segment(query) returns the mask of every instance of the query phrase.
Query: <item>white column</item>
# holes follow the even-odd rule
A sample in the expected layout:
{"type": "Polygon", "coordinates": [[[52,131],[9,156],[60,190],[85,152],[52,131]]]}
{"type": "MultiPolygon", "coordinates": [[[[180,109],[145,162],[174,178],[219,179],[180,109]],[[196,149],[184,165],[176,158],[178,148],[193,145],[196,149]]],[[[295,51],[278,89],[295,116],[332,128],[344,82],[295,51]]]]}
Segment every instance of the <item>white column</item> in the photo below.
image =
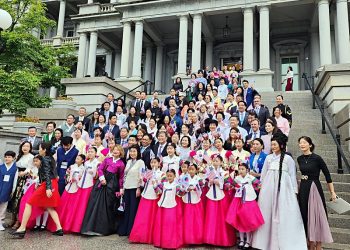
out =
{"type": "Polygon", "coordinates": [[[243,71],[247,72],[248,71],[253,71],[253,52],[254,48],[253,43],[254,36],[253,35],[253,13],[252,8],[245,8],[243,12],[244,14],[244,41],[243,62],[243,71]]]}
{"type": "Polygon", "coordinates": [[[179,17],[180,21],[179,34],[179,39],[178,58],[178,75],[186,75],[187,57],[187,53],[188,25],[188,15],[183,15],[179,17]]]}
{"type": "Polygon", "coordinates": [[[97,31],[92,31],[90,34],[90,39],[89,56],[88,69],[87,74],[93,77],[95,76],[96,60],[96,56],[97,46],[98,36],[97,31]]]}
{"type": "MultiPolygon", "coordinates": [[[[50,88],[50,90],[49,95],[51,99],[55,99],[57,96],[57,88],[53,86],[50,88]]],[[[56,66],[59,66],[59,60],[56,60],[56,66]]]]}
{"type": "Polygon", "coordinates": [[[60,4],[59,13],[57,29],[57,36],[59,37],[63,37],[64,26],[65,16],[66,1],[64,0],[60,0],[60,4]]]}
{"type": "Polygon", "coordinates": [[[78,55],[77,70],[76,77],[79,78],[84,77],[84,73],[86,56],[86,52],[87,34],[84,32],[80,33],[79,34],[79,48],[78,55]]]}
{"type": "Polygon", "coordinates": [[[331,64],[332,62],[331,44],[330,25],[329,8],[329,4],[328,0],[319,0],[318,4],[319,24],[319,30],[320,38],[319,36],[320,44],[320,63],[322,66],[326,64],[331,64]]]}
{"type": "Polygon", "coordinates": [[[348,9],[347,0],[337,0],[336,7],[337,5],[337,14],[336,12],[337,18],[337,36],[338,34],[337,41],[337,45],[339,53],[339,63],[350,63],[350,50],[349,29],[349,24],[348,9]]]}
{"type": "Polygon", "coordinates": [[[319,40],[318,30],[316,31],[312,31],[311,34],[311,60],[312,64],[311,71],[312,69],[311,74],[314,75],[316,71],[320,66],[320,51],[319,40]]]}
{"type": "Polygon", "coordinates": [[[213,66],[213,43],[212,39],[208,39],[210,38],[206,39],[206,65],[204,66],[208,66],[211,69],[213,66]]]}
{"type": "Polygon", "coordinates": [[[122,46],[120,70],[120,76],[121,78],[125,78],[128,77],[129,58],[130,54],[130,43],[131,29],[131,25],[129,21],[123,23],[123,33],[122,46]]]}
{"type": "Polygon", "coordinates": [[[87,0],[89,1],[86,3],[91,4],[93,3],[93,0],[87,0]]]}
{"type": "Polygon", "coordinates": [[[156,57],[156,62],[155,79],[155,90],[160,90],[161,88],[162,79],[163,61],[163,46],[159,45],[157,46],[156,57]]]}
{"type": "Polygon", "coordinates": [[[114,55],[114,67],[113,78],[115,78],[115,79],[119,77],[120,77],[121,60],[121,55],[120,51],[116,51],[114,55]]]}
{"type": "Polygon", "coordinates": [[[259,46],[260,57],[259,64],[259,70],[271,71],[270,70],[270,46],[269,35],[270,31],[269,24],[269,7],[267,6],[261,6],[259,10],[260,14],[260,28],[259,35],[260,33],[259,46]]]}
{"type": "Polygon", "coordinates": [[[200,13],[198,14],[194,14],[193,19],[193,23],[192,42],[192,72],[197,72],[200,68],[201,70],[201,36],[202,30],[202,14],[200,13]]]}
{"type": "Polygon", "coordinates": [[[86,44],[85,61],[84,68],[84,72],[83,76],[87,75],[89,73],[87,73],[88,71],[89,57],[90,40],[90,39],[91,38],[87,38],[86,44]]]}
{"type": "Polygon", "coordinates": [[[137,20],[135,23],[135,31],[134,46],[133,63],[133,67],[132,76],[135,77],[141,78],[141,71],[142,53],[142,49],[143,29],[143,21],[141,20],[137,20]]]}
{"type": "Polygon", "coordinates": [[[105,65],[105,72],[109,75],[107,76],[111,77],[112,65],[112,54],[113,53],[109,52],[106,54],[105,65]]]}
{"type": "Polygon", "coordinates": [[[152,57],[153,47],[150,45],[146,47],[146,57],[145,61],[144,76],[144,80],[151,80],[151,76],[152,74],[151,69],[152,71],[152,57]]]}

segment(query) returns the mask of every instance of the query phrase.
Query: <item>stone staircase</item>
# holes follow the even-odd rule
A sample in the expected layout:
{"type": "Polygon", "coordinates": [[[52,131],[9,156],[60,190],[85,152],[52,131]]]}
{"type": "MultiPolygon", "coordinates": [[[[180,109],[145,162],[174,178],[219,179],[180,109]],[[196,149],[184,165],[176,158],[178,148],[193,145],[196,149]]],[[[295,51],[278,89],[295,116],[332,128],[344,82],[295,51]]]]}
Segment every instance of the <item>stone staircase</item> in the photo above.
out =
{"type": "MultiPolygon", "coordinates": [[[[297,141],[300,136],[305,135],[311,137],[316,146],[315,152],[323,157],[331,173],[336,192],[338,196],[350,202],[350,176],[349,171],[343,164],[344,174],[338,174],[337,171],[338,166],[337,161],[337,153],[335,144],[327,128],[327,134],[322,134],[321,119],[321,112],[317,109],[312,109],[312,95],[310,91],[296,91],[294,92],[283,92],[285,103],[291,107],[293,115],[293,125],[289,136],[288,149],[292,154],[295,160],[300,154],[300,153],[297,141]]],[[[348,250],[350,249],[350,212],[340,216],[329,209],[329,225],[330,223],[334,243],[325,245],[324,244],[323,249],[348,250]]],[[[279,92],[275,92],[273,93],[262,93],[262,102],[270,108],[270,112],[275,105],[275,96],[281,93],[279,92]]],[[[327,201],[330,197],[324,177],[321,172],[321,180],[325,195],[327,201]]],[[[350,160],[349,150],[344,143],[343,147],[348,160],[350,160]]],[[[336,132],[335,125],[332,130],[336,132]]]]}

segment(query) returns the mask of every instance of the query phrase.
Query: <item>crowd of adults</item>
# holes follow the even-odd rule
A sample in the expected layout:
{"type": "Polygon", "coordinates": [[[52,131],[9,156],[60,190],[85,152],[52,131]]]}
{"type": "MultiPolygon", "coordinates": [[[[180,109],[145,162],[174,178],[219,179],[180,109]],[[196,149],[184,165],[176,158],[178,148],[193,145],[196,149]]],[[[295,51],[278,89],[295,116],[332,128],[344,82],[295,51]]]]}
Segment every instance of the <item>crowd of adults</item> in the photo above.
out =
{"type": "MultiPolygon", "coordinates": [[[[246,163],[249,168],[250,175],[259,179],[262,173],[265,160],[269,154],[274,153],[272,143],[275,137],[283,138],[284,143],[279,144],[281,151],[288,154],[284,148],[292,125],[292,113],[290,107],[284,103],[282,94],[276,95],[276,105],[272,107],[267,107],[258,91],[246,79],[241,79],[239,74],[234,67],[228,69],[225,65],[221,71],[215,68],[211,70],[205,69],[192,74],[189,84],[190,94],[186,94],[181,77],[176,79],[167,97],[161,100],[157,91],[149,98],[144,91],[136,91],[134,100],[127,104],[122,98],[116,99],[112,93],[107,94],[106,101],[88,117],[85,107],[80,107],[78,116],[68,115],[65,122],[59,126],[54,122],[47,122],[44,137],[39,138],[35,127],[29,127],[27,137],[23,139],[17,161],[30,153],[35,155],[44,150],[42,142],[47,143],[46,155],[53,155],[60,194],[64,192],[70,167],[74,165],[78,156],[89,158],[89,151],[93,146],[96,150],[96,158],[101,164],[114,155],[114,149],[119,145],[123,148],[123,152],[118,154],[126,166],[130,159],[136,158],[132,149],[138,148],[145,170],[152,170],[151,162],[155,157],[164,165],[174,164],[177,176],[182,163],[189,162],[197,165],[199,173],[204,173],[207,166],[214,155],[220,155],[223,161],[222,169],[238,174],[238,168],[241,163],[246,163]],[[175,155],[169,156],[169,146],[173,147],[175,155]],[[24,145],[29,142],[28,146],[24,145]]],[[[13,214],[13,229],[20,228],[19,233],[23,232],[18,215],[19,201],[23,194],[13,195],[9,205],[13,214]]],[[[13,190],[23,187],[23,183],[18,187],[19,179],[28,173],[20,172],[14,180],[13,190]]],[[[249,248],[251,242],[245,242],[241,237],[240,248],[249,248]]],[[[45,229],[47,216],[35,226],[45,229]]],[[[131,227],[129,227],[122,235],[130,235],[131,227]]],[[[307,138],[307,143],[312,144],[307,138]]],[[[104,182],[100,177],[99,181],[104,182]]],[[[141,195],[137,193],[137,198],[141,195]]]]}

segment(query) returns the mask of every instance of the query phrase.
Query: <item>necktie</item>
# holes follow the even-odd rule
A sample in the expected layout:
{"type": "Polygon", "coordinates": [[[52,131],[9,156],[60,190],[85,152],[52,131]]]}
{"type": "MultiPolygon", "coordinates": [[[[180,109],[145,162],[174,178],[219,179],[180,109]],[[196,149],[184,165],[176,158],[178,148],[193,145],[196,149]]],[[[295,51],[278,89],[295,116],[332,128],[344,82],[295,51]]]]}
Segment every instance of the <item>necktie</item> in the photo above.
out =
{"type": "Polygon", "coordinates": [[[257,133],[255,131],[253,135],[253,140],[257,138],[256,137],[257,133]]]}
{"type": "Polygon", "coordinates": [[[161,145],[159,145],[157,156],[160,157],[161,157],[163,146],[161,145]]]}
{"type": "Polygon", "coordinates": [[[240,113],[240,122],[242,125],[243,121],[243,113],[240,113]]]}

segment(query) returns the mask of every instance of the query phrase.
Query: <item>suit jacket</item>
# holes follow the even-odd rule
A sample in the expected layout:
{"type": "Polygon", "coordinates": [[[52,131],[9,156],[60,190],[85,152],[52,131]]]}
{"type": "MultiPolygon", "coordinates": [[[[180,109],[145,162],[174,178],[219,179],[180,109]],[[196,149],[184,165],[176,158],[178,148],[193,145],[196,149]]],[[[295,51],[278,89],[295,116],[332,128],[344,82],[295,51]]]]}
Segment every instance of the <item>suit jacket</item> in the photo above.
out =
{"type": "MultiPolygon", "coordinates": [[[[118,141],[120,137],[120,132],[119,127],[118,125],[114,125],[113,129],[111,130],[113,131],[110,131],[113,135],[116,141],[118,141]]],[[[107,131],[108,133],[110,129],[110,125],[106,125],[103,129],[104,134],[106,135],[107,131]]]]}
{"type": "MultiPolygon", "coordinates": [[[[87,131],[89,131],[90,119],[88,117],[84,117],[82,122],[84,126],[84,130],[87,131]]],[[[79,120],[79,116],[75,117],[75,122],[76,124],[79,120]]]]}
{"type": "Polygon", "coordinates": [[[173,96],[169,96],[167,97],[166,97],[164,101],[164,105],[169,109],[170,105],[169,107],[169,103],[170,99],[174,99],[177,104],[179,100],[177,96],[171,97],[173,96]]]}
{"type": "Polygon", "coordinates": [[[240,114],[238,111],[237,114],[239,117],[239,126],[247,130],[248,134],[250,129],[250,124],[248,122],[248,112],[245,112],[245,115],[243,121],[240,120],[240,114]]]}
{"type": "Polygon", "coordinates": [[[144,149],[144,150],[141,154],[141,158],[144,162],[146,167],[149,169],[151,169],[150,163],[151,159],[151,151],[153,154],[152,149],[150,144],[148,147],[144,149]]]}
{"type": "Polygon", "coordinates": [[[260,130],[265,131],[265,127],[266,121],[270,115],[268,108],[264,106],[261,106],[258,114],[257,115],[260,122],[260,130]]]}
{"type": "Polygon", "coordinates": [[[249,107],[253,102],[253,100],[255,95],[259,93],[254,89],[253,89],[250,87],[248,87],[246,95],[245,96],[243,91],[243,94],[245,98],[245,102],[247,103],[247,107],[249,107]]]}
{"type": "Polygon", "coordinates": [[[111,116],[111,115],[115,114],[113,112],[109,111],[107,116],[106,114],[105,116],[105,112],[102,108],[100,111],[100,114],[104,115],[107,123],[108,123],[109,119],[111,116]]]}
{"type": "MultiPolygon", "coordinates": [[[[245,146],[246,150],[250,152],[251,145],[247,142],[253,138],[253,133],[249,133],[246,138],[246,142],[245,146]]],[[[260,130],[260,136],[255,137],[257,138],[261,138],[261,136],[266,135],[266,132],[260,130]]]]}
{"type": "MultiPolygon", "coordinates": [[[[157,157],[159,145],[159,142],[157,142],[153,147],[153,152],[156,157],[157,157]]],[[[166,147],[165,145],[164,147],[161,154],[163,158],[164,157],[167,156],[167,152],[166,147]]]]}
{"type": "MultiPolygon", "coordinates": [[[[251,170],[255,171],[255,172],[260,174],[262,171],[263,166],[266,158],[267,156],[267,154],[263,152],[261,152],[257,160],[256,165],[255,167],[253,163],[254,162],[255,154],[256,153],[251,154],[249,161],[249,165],[251,170]]],[[[258,179],[260,179],[259,177],[258,179]]]]}
{"type": "MultiPolygon", "coordinates": [[[[37,155],[39,152],[39,147],[42,141],[42,139],[37,137],[37,135],[34,140],[34,143],[32,143],[32,153],[33,155],[37,155]]],[[[30,142],[29,137],[30,136],[28,136],[24,138],[20,141],[22,142],[26,141],[30,142]]]]}
{"type": "Polygon", "coordinates": [[[145,111],[148,109],[151,109],[151,103],[146,100],[140,100],[137,104],[135,108],[136,108],[137,115],[138,115],[142,118],[140,119],[144,119],[145,115],[145,111]],[[144,102],[143,107],[143,112],[141,112],[142,110],[141,102],[143,101],[144,102]]]}

